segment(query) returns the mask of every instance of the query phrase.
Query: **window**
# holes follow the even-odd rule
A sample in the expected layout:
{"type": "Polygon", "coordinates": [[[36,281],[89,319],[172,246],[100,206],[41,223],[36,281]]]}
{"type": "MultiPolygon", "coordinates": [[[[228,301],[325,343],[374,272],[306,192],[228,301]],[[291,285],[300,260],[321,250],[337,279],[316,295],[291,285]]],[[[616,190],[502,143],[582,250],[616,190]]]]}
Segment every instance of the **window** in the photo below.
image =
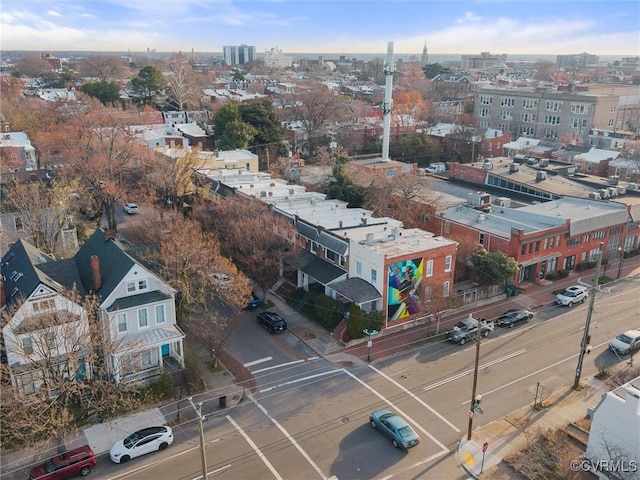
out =
{"type": "Polygon", "coordinates": [[[127,286],[127,292],[130,293],[135,292],[136,288],[136,286],[135,282],[127,282],[126,288],[127,286]]]}
{"type": "Polygon", "coordinates": [[[479,116],[483,118],[487,118],[491,116],[490,115],[491,110],[487,108],[480,108],[479,111],[479,116]]]}
{"type": "Polygon", "coordinates": [[[148,315],[146,307],[145,309],[141,309],[137,311],[139,328],[144,328],[148,327],[148,315]]]}
{"type": "Polygon", "coordinates": [[[549,239],[547,238],[544,239],[543,248],[545,250],[547,250],[549,245],[549,239]]]}
{"type": "Polygon", "coordinates": [[[569,239],[567,242],[567,248],[569,248],[580,245],[582,243],[582,239],[581,237],[577,237],[575,238],[569,239]]]}
{"type": "Polygon", "coordinates": [[[521,134],[524,134],[530,136],[535,136],[535,127],[531,126],[522,126],[520,130],[521,134]]]}
{"type": "Polygon", "coordinates": [[[48,299],[42,300],[41,301],[37,301],[33,303],[33,308],[34,312],[41,312],[50,311],[54,309],[55,309],[55,300],[52,298],[48,299]]]}
{"type": "Polygon", "coordinates": [[[55,350],[56,346],[55,336],[54,332],[47,332],[45,336],[45,341],[48,351],[55,350]]]}
{"type": "Polygon", "coordinates": [[[540,241],[536,241],[535,246],[535,252],[539,252],[540,250],[540,241]]]}
{"type": "Polygon", "coordinates": [[[480,95],[479,99],[479,103],[482,105],[492,105],[492,103],[493,97],[488,95],[480,95]]]}
{"type": "Polygon", "coordinates": [[[531,110],[533,109],[537,109],[538,105],[538,100],[536,99],[523,99],[522,103],[522,107],[525,109],[531,110]]]}
{"type": "Polygon", "coordinates": [[[483,233],[479,233],[479,237],[478,242],[480,245],[484,245],[485,238],[485,234],[483,233]]]}
{"type": "Polygon", "coordinates": [[[166,323],[165,322],[165,310],[164,305],[156,305],[155,308],[155,312],[156,324],[166,323]]]}
{"type": "Polygon", "coordinates": [[[528,123],[532,123],[535,122],[535,116],[533,113],[529,112],[522,112],[521,114],[521,118],[522,122],[528,123]]]}
{"type": "Polygon", "coordinates": [[[138,290],[146,290],[147,288],[147,280],[139,280],[138,283],[138,290]]]}
{"type": "Polygon", "coordinates": [[[582,262],[586,261],[587,257],[587,252],[582,252],[581,255],[581,262],[582,262]]]}
{"type": "Polygon", "coordinates": [[[449,297],[450,293],[450,283],[449,281],[445,281],[443,284],[443,297],[449,297]]]}
{"type": "Polygon", "coordinates": [[[510,97],[503,97],[502,96],[500,105],[504,107],[513,107],[515,104],[515,99],[510,97]]]}
{"type": "Polygon", "coordinates": [[[23,352],[25,355],[29,355],[33,354],[33,347],[32,338],[30,337],[24,337],[22,340],[22,348],[23,352]]]}
{"type": "Polygon", "coordinates": [[[449,220],[445,220],[444,225],[444,232],[445,234],[449,234],[450,233],[450,229],[451,223],[449,220]]]}
{"type": "Polygon", "coordinates": [[[612,106],[610,110],[610,113],[616,113],[617,111],[617,106],[612,106]]]}
{"type": "Polygon", "coordinates": [[[609,119],[608,124],[609,127],[613,127],[615,123],[614,119],[609,119]]]}
{"type": "Polygon", "coordinates": [[[429,277],[433,276],[433,267],[434,263],[433,260],[429,260],[427,261],[426,276],[429,277]]]}
{"type": "Polygon", "coordinates": [[[560,112],[560,102],[552,101],[546,101],[545,108],[548,111],[560,112]]]}
{"type": "Polygon", "coordinates": [[[325,254],[327,259],[333,261],[331,262],[336,263],[336,253],[328,249],[327,249],[325,254]]]}
{"type": "Polygon", "coordinates": [[[549,139],[554,139],[554,140],[558,138],[557,131],[554,129],[550,129],[548,128],[544,130],[544,138],[549,139]]]}
{"type": "Polygon", "coordinates": [[[445,258],[445,272],[450,272],[452,268],[452,257],[451,255],[447,255],[445,258]]]}
{"type": "Polygon", "coordinates": [[[576,117],[572,117],[570,121],[570,127],[575,128],[582,128],[587,126],[587,120],[576,117]]]}
{"type": "Polygon", "coordinates": [[[371,269],[371,283],[374,284],[377,282],[377,272],[375,269],[371,269]]]}
{"type": "Polygon", "coordinates": [[[360,276],[362,275],[362,263],[360,261],[356,261],[356,274],[360,276]]]}
{"type": "Polygon", "coordinates": [[[588,234],[587,233],[584,237],[584,242],[585,244],[589,242],[590,240],[590,235],[588,234]]]}
{"type": "Polygon", "coordinates": [[[604,230],[597,232],[593,233],[593,235],[592,239],[595,240],[599,240],[605,238],[606,234],[606,230],[604,230]]]}
{"type": "Polygon", "coordinates": [[[23,227],[23,222],[21,218],[22,217],[14,217],[14,222],[15,230],[19,231],[23,230],[24,226],[23,227]]]}
{"type": "Polygon", "coordinates": [[[500,119],[503,120],[512,120],[513,118],[513,113],[512,111],[502,110],[500,112],[500,119]]]}
{"type": "Polygon", "coordinates": [[[576,114],[582,114],[580,115],[588,114],[589,108],[589,104],[573,103],[571,105],[571,113],[576,114]]]}
{"type": "Polygon", "coordinates": [[[126,332],[128,328],[127,325],[127,320],[126,315],[125,313],[121,313],[117,315],[118,327],[118,332],[121,333],[126,332]]]}
{"type": "Polygon", "coordinates": [[[527,244],[523,244],[521,248],[521,255],[526,255],[527,251],[527,244]]]}
{"type": "Polygon", "coordinates": [[[147,290],[148,286],[147,280],[145,279],[146,280],[141,280],[129,282],[128,281],[126,285],[127,291],[127,293],[132,293],[138,291],[147,290]]]}
{"type": "Polygon", "coordinates": [[[560,117],[556,115],[545,115],[544,118],[544,124],[551,125],[559,125],[560,123],[560,117]]]}

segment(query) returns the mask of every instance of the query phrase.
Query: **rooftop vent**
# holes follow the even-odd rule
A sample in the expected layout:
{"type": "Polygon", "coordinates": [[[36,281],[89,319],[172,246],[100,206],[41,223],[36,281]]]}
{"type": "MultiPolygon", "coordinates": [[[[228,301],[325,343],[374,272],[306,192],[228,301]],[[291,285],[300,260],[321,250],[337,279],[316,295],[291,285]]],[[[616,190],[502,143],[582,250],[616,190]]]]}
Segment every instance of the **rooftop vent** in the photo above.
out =
{"type": "Polygon", "coordinates": [[[519,164],[517,163],[512,163],[509,168],[509,172],[514,173],[519,171],[519,164]]]}
{"type": "Polygon", "coordinates": [[[536,174],[536,181],[542,181],[546,179],[547,177],[547,173],[544,171],[537,171],[536,174]]]}

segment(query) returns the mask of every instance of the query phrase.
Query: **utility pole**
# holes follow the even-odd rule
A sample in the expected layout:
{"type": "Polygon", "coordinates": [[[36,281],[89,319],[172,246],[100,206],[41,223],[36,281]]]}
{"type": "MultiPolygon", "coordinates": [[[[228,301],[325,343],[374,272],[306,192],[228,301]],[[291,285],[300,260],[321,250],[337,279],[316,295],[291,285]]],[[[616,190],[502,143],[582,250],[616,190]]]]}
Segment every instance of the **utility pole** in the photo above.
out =
{"type": "Polygon", "coordinates": [[[202,480],[207,480],[208,476],[207,471],[207,467],[205,447],[204,432],[203,425],[204,417],[201,412],[202,412],[202,402],[199,402],[196,407],[192,400],[191,395],[188,399],[197,415],[198,415],[199,421],[200,447],[201,453],[202,475],[202,480]]]}
{"type": "Polygon", "coordinates": [[[371,336],[377,335],[379,333],[377,330],[373,329],[374,330],[369,330],[365,328],[363,331],[367,336],[368,340],[367,341],[367,362],[370,363],[371,361],[371,353],[372,343],[371,336]]]}
{"type": "Polygon", "coordinates": [[[595,301],[596,293],[598,289],[600,269],[601,268],[603,249],[603,242],[600,243],[598,257],[596,263],[595,273],[593,282],[590,293],[590,297],[584,331],[580,349],[573,387],[576,391],[580,386],[580,380],[585,351],[586,352],[590,337],[589,332],[590,323],[595,301]]]}
{"type": "Polygon", "coordinates": [[[472,436],[472,427],[475,408],[476,402],[476,393],[479,364],[480,346],[482,325],[481,321],[476,319],[477,325],[476,351],[475,360],[473,382],[471,400],[471,408],[468,414],[469,419],[468,424],[467,440],[470,441],[472,436]]]}

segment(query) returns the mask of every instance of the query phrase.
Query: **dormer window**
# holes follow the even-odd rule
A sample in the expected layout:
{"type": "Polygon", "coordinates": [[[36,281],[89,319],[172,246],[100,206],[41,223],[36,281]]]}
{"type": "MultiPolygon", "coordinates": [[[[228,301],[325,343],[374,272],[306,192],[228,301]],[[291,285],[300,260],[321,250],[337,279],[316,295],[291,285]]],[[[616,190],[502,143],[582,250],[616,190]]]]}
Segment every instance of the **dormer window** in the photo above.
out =
{"type": "Polygon", "coordinates": [[[146,279],[142,279],[144,280],[139,280],[128,282],[126,283],[127,293],[134,293],[140,291],[146,291],[148,288],[148,283],[146,279]]]}

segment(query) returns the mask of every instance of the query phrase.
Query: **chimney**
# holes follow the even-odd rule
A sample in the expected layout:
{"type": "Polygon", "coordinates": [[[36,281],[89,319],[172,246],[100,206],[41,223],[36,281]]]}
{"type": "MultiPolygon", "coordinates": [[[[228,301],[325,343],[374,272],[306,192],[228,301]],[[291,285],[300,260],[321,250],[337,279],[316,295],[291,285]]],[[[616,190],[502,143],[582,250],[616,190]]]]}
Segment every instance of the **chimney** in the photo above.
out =
{"type": "Polygon", "coordinates": [[[99,257],[96,255],[92,255],[90,259],[91,263],[91,266],[93,282],[94,292],[96,292],[100,289],[101,285],[101,279],[100,266],[99,257]]]}

